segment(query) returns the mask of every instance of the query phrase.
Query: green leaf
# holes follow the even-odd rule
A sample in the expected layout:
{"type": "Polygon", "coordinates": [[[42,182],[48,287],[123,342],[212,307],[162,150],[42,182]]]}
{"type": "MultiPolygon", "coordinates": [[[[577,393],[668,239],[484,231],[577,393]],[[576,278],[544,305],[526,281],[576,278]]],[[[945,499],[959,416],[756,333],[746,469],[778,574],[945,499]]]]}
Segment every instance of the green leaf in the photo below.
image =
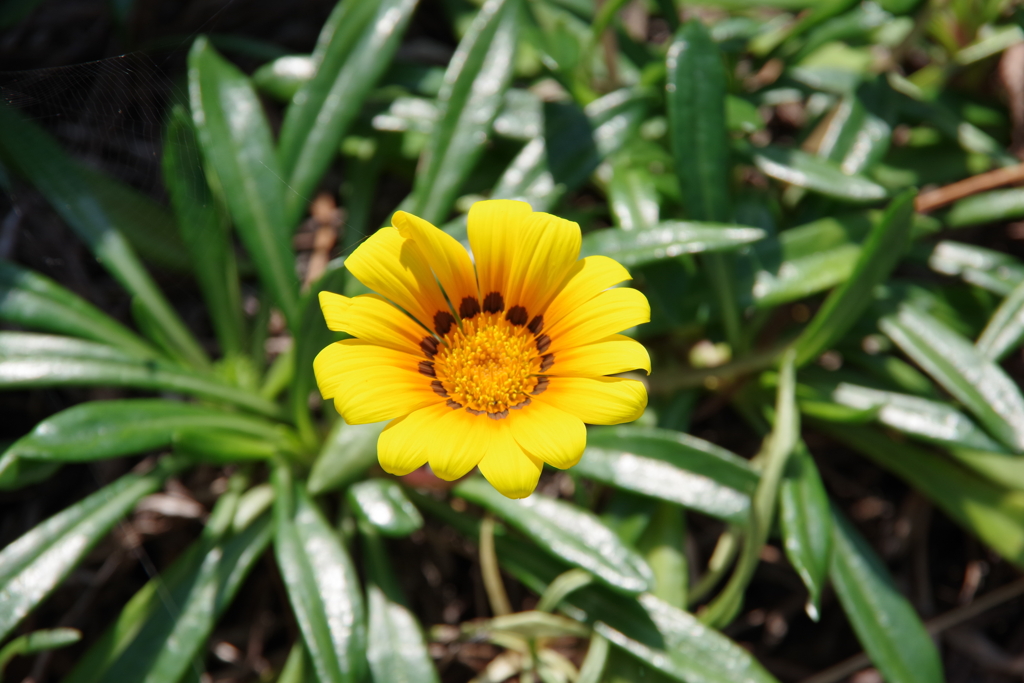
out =
{"type": "Polygon", "coordinates": [[[731,215],[729,195],[729,174],[730,162],[725,110],[726,75],[720,52],[702,22],[693,19],[680,28],[669,48],[667,59],[667,103],[673,156],[688,215],[694,220],[720,222],[727,222],[731,215]]]}
{"type": "Polygon", "coordinates": [[[879,423],[908,435],[933,443],[946,446],[997,452],[1003,449],[969,418],[953,406],[943,402],[916,396],[866,387],[840,381],[830,393],[830,398],[837,403],[858,410],[871,411],[879,423]]]}
{"type": "Polygon", "coordinates": [[[758,476],[743,459],[719,447],[686,434],[669,430],[623,426],[591,429],[585,454],[573,471],[584,477],[643,495],[668,501],[734,523],[745,523],[749,513],[750,497],[757,485],[758,476]]]}
{"type": "Polygon", "coordinates": [[[359,519],[375,528],[382,535],[392,537],[404,537],[422,527],[423,521],[419,511],[407,497],[398,483],[389,479],[371,479],[354,484],[347,490],[347,500],[359,519]]]}
{"type": "Polygon", "coordinates": [[[791,457],[780,485],[779,496],[779,519],[785,552],[809,592],[806,610],[812,620],[819,621],[821,594],[828,574],[832,540],[832,533],[828,498],[815,464],[803,442],[799,442],[791,457]]]}
{"type": "MultiPolygon", "coordinates": [[[[318,64],[310,55],[285,55],[265,64],[256,70],[252,75],[253,84],[263,92],[282,102],[289,102],[299,90],[312,79],[316,72],[318,64]]],[[[339,3],[338,7],[344,3],[339,3]]]]}
{"type": "Polygon", "coordinates": [[[800,150],[768,146],[756,149],[753,153],[753,161],[756,167],[768,176],[789,184],[807,189],[835,199],[853,202],[872,202],[887,197],[887,192],[883,187],[861,175],[847,174],[835,163],[814,156],[800,150]]]}
{"type": "Polygon", "coordinates": [[[27,458],[65,462],[81,462],[122,456],[152,450],[171,445],[174,433],[182,429],[199,430],[226,430],[259,438],[264,443],[280,443],[283,435],[279,428],[264,420],[202,406],[164,399],[125,399],[82,403],[43,420],[28,434],[11,445],[5,453],[27,458]]]}
{"type": "Polygon", "coordinates": [[[861,249],[859,257],[852,274],[828,298],[794,344],[797,355],[796,361],[798,366],[806,364],[839,340],[848,332],[873,301],[875,287],[886,280],[899,261],[908,246],[916,191],[908,190],[893,200],[885,214],[877,223],[861,249]]]}
{"type": "Polygon", "coordinates": [[[519,0],[486,0],[452,57],[439,97],[440,116],[422,160],[407,207],[410,212],[437,225],[446,218],[464,182],[472,171],[482,152],[512,76],[519,19],[519,0]]]}
{"type": "Polygon", "coordinates": [[[1009,489],[979,475],[950,460],[908,443],[898,443],[870,428],[823,423],[816,421],[815,425],[824,432],[835,437],[903,479],[926,496],[954,520],[975,535],[1009,561],[1018,566],[1024,566],[1024,493],[1009,489]]]}
{"type": "Polygon", "coordinates": [[[385,422],[360,425],[349,425],[338,419],[325,442],[322,452],[314,464],[308,482],[309,492],[316,496],[328,491],[340,489],[361,477],[365,471],[377,462],[377,440],[386,423],[385,422]]]}
{"type": "Polygon", "coordinates": [[[893,683],[940,683],[945,680],[939,655],[931,638],[911,605],[897,590],[881,561],[867,543],[838,510],[833,510],[834,543],[829,575],[841,604],[863,647],[886,681],[893,683]]]}
{"type": "Polygon", "coordinates": [[[660,207],[658,194],[653,177],[646,169],[635,167],[622,163],[612,165],[612,176],[608,184],[608,199],[609,207],[619,228],[628,231],[655,228],[659,223],[660,207]]]}
{"type": "Polygon", "coordinates": [[[191,262],[209,311],[209,317],[215,331],[223,353],[229,355],[242,352],[243,325],[241,300],[236,261],[227,224],[208,185],[191,120],[183,107],[177,106],[172,109],[165,133],[165,143],[163,157],[163,176],[177,217],[179,230],[187,247],[191,262]]]}
{"type": "Polygon", "coordinates": [[[337,535],[311,500],[301,484],[293,484],[287,471],[280,465],[273,473],[274,501],[275,553],[292,608],[318,677],[322,681],[349,683],[360,680],[365,666],[365,646],[366,640],[363,599],[358,579],[351,562],[337,535]]]}
{"type": "MultiPolygon", "coordinates": [[[[673,156],[688,216],[693,220],[725,223],[733,216],[730,201],[730,157],[725,106],[727,78],[720,51],[701,20],[691,20],[678,30],[667,54],[667,107],[673,156]]],[[[740,316],[736,299],[734,263],[722,256],[710,255],[703,261],[723,319],[727,341],[734,347],[738,346],[740,335],[740,316]]]]}
{"type": "Polygon", "coordinates": [[[297,284],[290,239],[292,230],[286,219],[284,209],[284,184],[276,156],[269,126],[264,116],[261,102],[244,74],[217,54],[205,37],[198,37],[189,53],[189,86],[193,118],[204,159],[215,173],[238,232],[256,267],[262,282],[290,325],[297,323],[297,284]]]}
{"type": "Polygon", "coordinates": [[[29,633],[14,639],[0,650],[0,678],[3,670],[13,657],[66,647],[77,642],[82,638],[82,634],[79,630],[71,628],[57,628],[53,629],[40,630],[29,633]]]}
{"type": "Polygon", "coordinates": [[[61,464],[57,462],[51,462],[20,458],[9,452],[5,452],[0,458],[0,491],[15,490],[46,480],[61,468],[61,464]]]}
{"type": "Polygon", "coordinates": [[[955,228],[965,227],[995,222],[1001,222],[1020,219],[1024,216],[1024,189],[1013,188],[979,193],[960,200],[953,204],[943,221],[948,227],[955,228]]]}
{"type": "Polygon", "coordinates": [[[153,471],[145,475],[128,474],[38,525],[0,551],[0,640],[5,639],[25,616],[49,595],[68,575],[99,540],[145,496],[157,491],[174,466],[165,460],[153,471]]]}
{"type": "Polygon", "coordinates": [[[32,329],[74,336],[108,344],[138,358],[156,358],[160,356],[159,352],[132,332],[84,300],[42,275],[9,262],[0,260],[0,319],[32,329]]]}
{"type": "Polygon", "coordinates": [[[361,109],[369,93],[391,62],[417,4],[417,0],[343,0],[336,8],[323,31],[314,58],[318,60],[315,75],[297,91],[286,112],[281,131],[279,157],[289,189],[286,195],[286,218],[289,225],[297,223],[314,190],[337,153],[342,139],[361,109]]]}
{"type": "Polygon", "coordinates": [[[966,244],[950,241],[942,241],[935,246],[929,259],[929,265],[933,270],[948,275],[961,277],[964,281],[1003,296],[1009,295],[1015,287],[1024,281],[1024,263],[1008,254],[966,244]]]}
{"type": "MultiPolygon", "coordinates": [[[[169,569],[152,579],[132,597],[115,622],[90,649],[63,683],[112,683],[129,680],[144,683],[176,683],[192,670],[194,658],[201,653],[217,620],[232,602],[243,581],[269,544],[272,530],[269,516],[264,516],[226,541],[219,538],[224,531],[223,518],[217,530],[205,529],[203,538],[187,549],[169,569]]],[[[223,496],[212,514],[228,518],[237,496],[223,496]]]]}
{"type": "Polygon", "coordinates": [[[670,604],[683,610],[687,604],[687,590],[689,582],[689,574],[687,561],[683,548],[686,535],[685,530],[685,514],[675,505],[660,501],[655,507],[650,523],[644,531],[637,544],[637,548],[643,555],[654,575],[654,586],[650,593],[670,604]]]}
{"type": "Polygon", "coordinates": [[[995,438],[1016,452],[1024,451],[1024,398],[1015,384],[997,364],[981,355],[969,341],[930,315],[904,304],[896,314],[884,317],[879,322],[880,329],[888,336],[917,364],[976,416],[995,438]]]}
{"type": "Polygon", "coordinates": [[[1018,347],[1024,337],[1024,280],[1007,295],[993,315],[977,340],[975,345],[979,353],[986,358],[996,362],[1003,360],[1005,356],[1018,347]]]}
{"type": "Polygon", "coordinates": [[[133,358],[112,347],[65,337],[16,332],[0,332],[0,387],[8,389],[56,386],[118,386],[159,391],[180,392],[207,399],[226,402],[266,416],[280,418],[281,412],[277,405],[251,392],[245,391],[169,364],[133,358]]]}
{"type": "Polygon", "coordinates": [[[204,368],[208,363],[206,355],[154,282],[119,229],[118,220],[94,193],[85,175],[50,136],[7,106],[0,106],[0,156],[46,197],[56,211],[87,245],[101,263],[128,292],[141,300],[164,333],[195,367],[204,368]]]}
{"type": "Polygon", "coordinates": [[[288,449],[278,440],[274,441],[240,434],[234,431],[205,428],[195,429],[186,427],[175,431],[173,438],[173,453],[201,462],[222,465],[255,460],[269,461],[288,449]]]}
{"type": "Polygon", "coordinates": [[[765,234],[762,229],[737,225],[683,221],[665,221],[652,228],[627,231],[617,228],[612,228],[594,231],[584,236],[581,251],[581,257],[597,254],[609,256],[629,267],[686,254],[735,249],[763,238],[765,234]]]}
{"type": "Polygon", "coordinates": [[[641,557],[622,543],[616,535],[589,512],[567,503],[536,494],[521,500],[507,499],[481,477],[470,477],[455,487],[453,493],[483,507],[503,519],[537,543],[540,547],[554,556],[590,572],[607,585],[628,594],[636,594],[648,589],[653,577],[650,569],[641,557]]]}

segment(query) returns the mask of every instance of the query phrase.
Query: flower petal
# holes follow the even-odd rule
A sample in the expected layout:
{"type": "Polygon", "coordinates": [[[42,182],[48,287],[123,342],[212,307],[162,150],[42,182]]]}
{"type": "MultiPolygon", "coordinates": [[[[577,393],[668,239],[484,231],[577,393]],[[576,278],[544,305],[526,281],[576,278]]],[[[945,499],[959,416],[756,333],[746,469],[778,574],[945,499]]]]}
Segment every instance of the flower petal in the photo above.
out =
{"type": "Polygon", "coordinates": [[[422,353],[420,344],[425,337],[432,337],[429,332],[396,307],[377,295],[369,294],[351,298],[323,290],[318,296],[328,329],[340,331],[371,343],[418,355],[422,353]]]}
{"type": "Polygon", "coordinates": [[[321,351],[314,360],[313,368],[323,399],[333,398],[338,412],[350,425],[390,420],[441,400],[430,387],[429,379],[416,370],[420,359],[412,355],[356,339],[351,339],[333,343],[321,351]]]}
{"type": "Polygon", "coordinates": [[[435,331],[438,327],[437,316],[451,318],[449,307],[422,253],[414,241],[401,236],[397,229],[385,226],[373,234],[346,259],[345,265],[360,282],[393,302],[412,315],[425,326],[435,331]]]}
{"type": "Polygon", "coordinates": [[[543,312],[545,325],[550,326],[597,295],[615,285],[631,279],[630,273],[620,264],[607,256],[590,256],[576,262],[565,278],[557,294],[543,312]]]}
{"type": "Polygon", "coordinates": [[[467,219],[467,230],[477,269],[480,296],[485,298],[491,292],[504,292],[515,254],[515,246],[521,238],[521,231],[532,210],[528,203],[510,200],[490,200],[477,202],[471,206],[467,219]]]}
{"type": "Polygon", "coordinates": [[[476,276],[474,268],[467,251],[457,240],[425,220],[403,211],[397,211],[392,218],[392,223],[399,231],[402,236],[412,240],[416,243],[455,309],[463,317],[471,317],[472,313],[463,307],[471,304],[462,304],[467,298],[476,302],[476,311],[480,310],[479,305],[476,276]]]}
{"type": "Polygon", "coordinates": [[[650,374],[651,367],[649,354],[644,345],[628,337],[616,334],[595,342],[563,350],[553,355],[553,365],[544,373],[553,376],[598,377],[604,375],[610,375],[637,369],[642,369],[650,374]]]}
{"type": "Polygon", "coordinates": [[[586,427],[580,419],[541,400],[533,400],[531,404],[519,410],[510,411],[509,418],[510,429],[516,441],[527,453],[559,469],[566,469],[578,463],[586,444],[586,427]]]}
{"type": "Polygon", "coordinates": [[[427,463],[428,457],[425,444],[438,429],[440,418],[452,410],[443,404],[436,404],[416,411],[394,420],[385,427],[378,439],[378,459],[383,470],[393,475],[403,476],[412,472],[427,463]]]}
{"type": "Polygon", "coordinates": [[[482,416],[473,415],[462,409],[451,409],[437,421],[437,427],[425,441],[431,469],[437,477],[449,481],[461,478],[474,468],[489,449],[494,431],[494,421],[482,416]]]}
{"type": "Polygon", "coordinates": [[[644,384],[636,380],[606,377],[592,378],[570,377],[551,377],[547,389],[540,395],[533,398],[534,402],[541,400],[577,417],[587,424],[606,425],[621,424],[635,420],[642,415],[647,404],[647,393],[644,384]]]}
{"type": "Polygon", "coordinates": [[[557,293],[564,280],[578,259],[581,243],[581,233],[578,224],[546,213],[535,212],[526,219],[517,242],[506,287],[505,302],[508,309],[516,305],[524,306],[530,319],[540,314],[557,293]]]}
{"type": "Polygon", "coordinates": [[[637,290],[630,288],[617,288],[602,292],[566,315],[552,325],[546,326],[544,331],[551,338],[550,352],[555,354],[557,360],[560,351],[595,342],[613,334],[650,320],[650,306],[645,296],[637,290]]]}
{"type": "Polygon", "coordinates": [[[524,452],[512,435],[510,427],[502,421],[496,424],[500,427],[496,431],[489,450],[479,464],[480,471],[496,490],[510,498],[525,498],[535,490],[543,466],[542,461],[524,452]]]}

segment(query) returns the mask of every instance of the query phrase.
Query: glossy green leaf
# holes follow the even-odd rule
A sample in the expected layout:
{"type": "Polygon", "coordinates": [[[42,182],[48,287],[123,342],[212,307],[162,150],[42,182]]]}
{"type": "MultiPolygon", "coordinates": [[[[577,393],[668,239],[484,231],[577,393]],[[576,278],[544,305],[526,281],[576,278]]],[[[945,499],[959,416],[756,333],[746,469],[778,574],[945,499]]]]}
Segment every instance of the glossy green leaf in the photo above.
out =
{"type": "Polygon", "coordinates": [[[179,392],[212,400],[227,402],[254,412],[273,417],[280,417],[280,408],[275,404],[259,396],[169,364],[133,358],[112,347],[65,337],[16,332],[0,332],[0,387],[8,389],[55,386],[117,386],[151,390],[179,392]]]}
{"type": "Polygon", "coordinates": [[[687,590],[689,582],[689,574],[687,561],[683,547],[686,535],[685,530],[685,514],[678,506],[665,502],[658,502],[655,508],[649,524],[638,541],[637,548],[643,555],[654,575],[654,585],[650,593],[672,606],[684,609],[687,604],[687,590]]]}
{"type": "Polygon", "coordinates": [[[117,221],[94,193],[85,175],[50,136],[7,106],[0,106],[0,156],[46,197],[56,211],[88,246],[102,264],[128,292],[142,301],[165,334],[195,367],[205,367],[208,361],[204,352],[154,282],[119,229],[117,221]]]}
{"type": "Polygon", "coordinates": [[[981,355],[969,341],[930,315],[904,304],[896,314],[884,317],[879,322],[880,329],[896,343],[907,355],[968,409],[996,439],[1016,452],[1024,451],[1024,398],[1015,384],[997,364],[981,355]]]}
{"type": "Polygon", "coordinates": [[[406,683],[439,683],[439,677],[429,653],[423,631],[415,615],[405,604],[381,539],[371,530],[363,534],[366,562],[368,621],[366,655],[374,681],[392,681],[406,683]]]}
{"type": "MultiPolygon", "coordinates": [[[[727,76],[720,52],[702,21],[694,19],[679,28],[669,48],[666,60],[667,73],[666,100],[673,159],[688,217],[694,220],[724,223],[732,218],[730,199],[730,154],[726,114],[727,76]]],[[[725,329],[726,340],[734,347],[740,343],[740,314],[737,304],[734,263],[724,255],[711,254],[703,262],[717,302],[725,329]]]]}
{"type": "Polygon", "coordinates": [[[648,229],[656,227],[659,223],[660,208],[658,195],[653,178],[646,170],[621,164],[613,166],[612,175],[608,185],[608,196],[609,206],[619,228],[628,231],[648,229]]]}
{"type": "Polygon", "coordinates": [[[404,537],[422,527],[423,521],[418,510],[405,494],[398,483],[389,479],[371,479],[354,484],[347,490],[347,500],[359,519],[375,528],[382,535],[392,537],[404,537]]]}
{"type": "Polygon", "coordinates": [[[319,495],[327,491],[339,489],[360,478],[366,470],[377,462],[377,440],[386,423],[382,422],[363,425],[349,425],[338,419],[326,440],[322,452],[314,464],[308,482],[310,492],[315,495],[319,495]]]}
{"type": "Polygon", "coordinates": [[[322,681],[346,683],[360,680],[366,663],[365,652],[366,641],[364,607],[361,588],[352,563],[337,535],[311,500],[301,484],[293,484],[283,466],[279,466],[272,475],[275,492],[274,508],[275,554],[294,614],[318,677],[322,681]]]}
{"type": "Polygon", "coordinates": [[[1024,279],[1007,296],[993,315],[977,340],[975,345],[979,353],[983,356],[994,361],[999,362],[1019,346],[1024,336],[1024,279]]]}
{"type": "Polygon", "coordinates": [[[871,411],[879,423],[908,435],[933,443],[949,446],[998,452],[1002,448],[969,418],[953,406],[943,402],[916,396],[866,387],[840,381],[830,393],[831,399],[839,404],[860,410],[871,411]]]}
{"type": "Polygon", "coordinates": [[[950,517],[1015,565],[1024,567],[1024,493],[1001,486],[949,459],[908,443],[899,443],[870,428],[816,422],[817,428],[835,437],[901,478],[926,496],[950,517]]]}
{"type": "Polygon", "coordinates": [[[236,354],[242,351],[243,328],[241,298],[235,257],[227,224],[208,185],[191,120],[182,106],[173,107],[165,132],[165,143],[163,157],[163,175],[178,222],[178,228],[188,249],[193,269],[209,310],[209,316],[224,355],[236,354]]]}
{"type": "Polygon", "coordinates": [[[360,111],[363,103],[392,60],[411,16],[417,5],[417,0],[345,0],[337,6],[322,33],[313,59],[318,61],[315,75],[297,91],[286,112],[280,139],[280,164],[288,183],[285,215],[289,226],[297,222],[326,170],[336,155],[343,137],[360,111]]]}
{"type": "Polygon", "coordinates": [[[862,247],[853,272],[828,298],[794,344],[797,366],[806,364],[843,337],[857,321],[874,300],[874,288],[886,280],[903,255],[908,245],[916,191],[909,190],[893,200],[883,217],[878,221],[862,247]]]}
{"type": "Polygon", "coordinates": [[[938,652],[923,624],[911,605],[898,591],[882,562],[868,544],[837,509],[832,514],[834,543],[829,575],[841,604],[863,647],[884,678],[892,683],[940,683],[945,680],[938,652]]]}
{"type": "MultiPolygon", "coordinates": [[[[855,94],[843,98],[831,114],[817,150],[818,155],[838,164],[841,171],[847,174],[859,174],[870,168],[882,159],[889,148],[895,116],[892,90],[881,80],[859,87],[855,94]]],[[[858,7],[851,14],[865,11],[858,7]]]]}
{"type": "MultiPolygon", "coordinates": [[[[82,658],[62,683],[112,683],[131,680],[147,683],[175,683],[192,670],[194,658],[202,652],[217,619],[229,606],[245,578],[270,544],[272,528],[268,515],[226,540],[220,539],[225,525],[211,534],[208,526],[203,538],[187,549],[169,569],[151,580],[132,597],[115,622],[82,658]]],[[[230,505],[219,502],[213,514],[230,513],[230,505]]]]}
{"type": "Polygon", "coordinates": [[[173,453],[201,462],[222,465],[248,461],[269,461],[290,449],[283,445],[280,439],[271,440],[240,434],[234,431],[212,428],[194,428],[184,427],[175,431],[173,438],[173,453]]]}
{"type": "Polygon", "coordinates": [[[729,193],[730,153],[726,128],[725,100],[726,96],[726,73],[720,52],[703,23],[693,19],[678,30],[669,48],[667,59],[667,106],[673,155],[688,214],[693,220],[727,222],[731,216],[729,193]]]}
{"type": "Polygon", "coordinates": [[[519,19],[519,0],[486,0],[452,58],[439,97],[441,112],[415,180],[412,194],[405,207],[412,213],[438,225],[446,218],[465,180],[472,171],[482,152],[512,76],[519,19]]]}
{"type": "Polygon", "coordinates": [[[929,259],[929,265],[934,271],[953,276],[958,276],[967,282],[1003,296],[1009,295],[1015,287],[1024,281],[1024,264],[1009,254],[971,245],[950,241],[942,241],[935,246],[929,259]]]}
{"type": "Polygon", "coordinates": [[[457,495],[483,507],[501,518],[536,542],[540,547],[554,556],[590,572],[607,585],[628,594],[636,594],[648,589],[653,578],[650,568],[638,554],[624,545],[614,533],[589,512],[567,503],[536,494],[521,500],[507,499],[481,477],[472,477],[460,483],[453,491],[457,495]]]}
{"type": "Polygon", "coordinates": [[[36,631],[21,636],[6,644],[0,652],[0,677],[7,664],[13,657],[66,647],[77,642],[82,638],[82,634],[79,630],[71,628],[56,628],[36,631]]]}
{"type": "Polygon", "coordinates": [[[53,589],[62,582],[98,541],[145,496],[156,491],[174,468],[166,459],[153,471],[145,475],[128,474],[38,525],[0,551],[0,640],[6,638],[26,615],[48,596],[53,589]]]}
{"type": "Polygon", "coordinates": [[[584,456],[573,471],[582,476],[646,496],[664,500],[735,523],[745,523],[749,512],[750,497],[757,485],[758,476],[743,459],[715,445],[676,431],[624,426],[592,429],[584,456]]]}
{"type": "Polygon", "coordinates": [[[836,164],[795,149],[768,146],[756,149],[753,153],[754,165],[766,175],[789,184],[816,192],[831,198],[853,202],[870,202],[885,198],[887,194],[885,188],[861,175],[847,174],[836,164]]]}
{"type": "Polygon", "coordinates": [[[779,521],[786,555],[808,590],[807,613],[816,622],[820,613],[820,598],[828,574],[832,542],[832,531],[828,497],[814,462],[804,444],[800,442],[792,454],[779,488],[779,521]]]}
{"type": "Polygon", "coordinates": [[[760,228],[723,224],[680,221],[665,221],[652,228],[627,231],[617,228],[612,228],[594,231],[584,236],[581,251],[581,257],[597,254],[609,256],[629,267],[686,254],[735,249],[763,238],[765,234],[760,228]]]}
{"type": "Polygon", "coordinates": [[[976,194],[955,202],[944,218],[944,223],[950,227],[955,228],[1020,219],[1024,216],[1024,189],[1012,188],[1014,189],[997,190],[976,194]]]}
{"type": "Polygon", "coordinates": [[[236,228],[259,273],[262,282],[289,323],[293,325],[297,322],[297,283],[290,240],[292,230],[285,217],[285,184],[278,163],[269,126],[263,113],[262,104],[245,75],[218,55],[205,37],[198,37],[189,53],[189,86],[193,119],[204,160],[215,173],[236,228]]]}
{"type": "Polygon", "coordinates": [[[109,316],[45,276],[6,261],[0,261],[0,319],[35,330],[70,335],[108,344],[138,358],[157,358],[161,353],[109,316]]]}
{"type": "Polygon", "coordinates": [[[46,480],[60,469],[61,465],[59,462],[42,461],[17,457],[9,451],[0,456],[0,491],[15,490],[46,480]]]}
{"type": "Polygon", "coordinates": [[[252,81],[257,88],[274,98],[282,102],[289,102],[299,90],[313,78],[317,70],[317,62],[309,55],[285,55],[263,65],[252,74],[252,81]]]}
{"type": "Polygon", "coordinates": [[[27,435],[16,441],[5,453],[40,460],[54,460],[64,462],[78,462],[115,457],[152,450],[170,445],[175,432],[183,429],[200,430],[226,430],[259,438],[265,443],[281,442],[283,436],[278,428],[264,420],[203,406],[164,399],[125,399],[82,403],[43,420],[27,435]]]}

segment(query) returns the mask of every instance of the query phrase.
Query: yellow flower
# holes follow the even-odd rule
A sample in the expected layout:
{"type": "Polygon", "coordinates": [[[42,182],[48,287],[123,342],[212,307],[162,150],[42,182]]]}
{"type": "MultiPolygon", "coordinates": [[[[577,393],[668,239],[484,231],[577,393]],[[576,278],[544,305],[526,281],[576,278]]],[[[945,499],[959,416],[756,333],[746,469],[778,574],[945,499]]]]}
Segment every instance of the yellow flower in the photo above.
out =
{"type": "Polygon", "coordinates": [[[475,203],[468,214],[468,234],[476,264],[458,241],[422,219],[399,210],[392,218],[393,226],[378,230],[345,261],[350,273],[375,293],[350,298],[321,291],[320,303],[329,328],[355,337],[328,345],[313,361],[319,389],[350,425],[391,420],[378,439],[378,457],[385,472],[406,475],[428,462],[436,475],[448,481],[462,477],[477,466],[496,489],[512,499],[528,496],[535,488],[544,462],[562,470],[578,463],[586,443],[585,424],[619,424],[637,419],[645,409],[648,395],[641,381],[604,376],[640,368],[650,372],[650,359],[642,344],[616,333],[649,320],[649,303],[637,289],[611,287],[631,278],[622,265],[602,255],[578,259],[582,236],[578,224],[536,211],[522,201],[494,200],[475,203]]]}

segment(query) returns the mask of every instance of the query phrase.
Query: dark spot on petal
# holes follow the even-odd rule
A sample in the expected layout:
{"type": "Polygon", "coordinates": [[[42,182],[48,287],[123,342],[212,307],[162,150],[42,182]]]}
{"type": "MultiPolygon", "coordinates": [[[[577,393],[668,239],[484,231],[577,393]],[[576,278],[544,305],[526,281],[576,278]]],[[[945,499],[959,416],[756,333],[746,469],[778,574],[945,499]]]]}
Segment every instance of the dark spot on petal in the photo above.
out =
{"type": "Polygon", "coordinates": [[[536,338],[536,347],[538,351],[543,354],[548,350],[551,344],[551,340],[549,336],[545,334],[542,334],[536,338]]]}
{"type": "Polygon", "coordinates": [[[425,336],[420,343],[420,348],[428,358],[432,358],[436,355],[438,348],[437,340],[431,336],[425,336]]]}
{"type": "Polygon", "coordinates": [[[531,320],[528,326],[528,330],[535,335],[540,333],[543,328],[544,324],[543,315],[538,315],[531,320]]]}
{"type": "Polygon", "coordinates": [[[525,325],[528,319],[528,315],[526,309],[522,306],[517,305],[511,308],[506,315],[506,319],[514,325],[519,326],[525,325]]]}
{"type": "Polygon", "coordinates": [[[447,398],[449,395],[440,380],[433,380],[430,385],[435,394],[447,398]]]}
{"type": "Polygon", "coordinates": [[[422,374],[431,377],[436,377],[436,371],[435,373],[434,363],[430,361],[420,361],[418,365],[418,371],[422,374]]]}
{"type": "Polygon", "coordinates": [[[508,409],[493,413],[488,413],[487,416],[491,419],[496,420],[500,420],[508,417],[508,409]]]}
{"type": "Polygon", "coordinates": [[[514,406],[511,406],[511,409],[520,409],[524,408],[532,403],[532,398],[527,397],[524,401],[514,406]]]}
{"type": "Polygon", "coordinates": [[[531,393],[533,395],[538,395],[544,392],[548,387],[549,382],[549,378],[545,376],[538,377],[538,381],[535,387],[531,393]]]}
{"type": "Polygon", "coordinates": [[[472,409],[472,408],[467,407],[466,409],[465,407],[466,412],[476,416],[483,415],[484,411],[472,409]]]}
{"type": "Polygon", "coordinates": [[[463,407],[462,405],[451,399],[449,399],[446,403],[447,406],[453,409],[459,409],[463,407]]]}
{"type": "Polygon", "coordinates": [[[448,333],[451,328],[455,323],[455,320],[451,313],[447,311],[438,311],[434,317],[434,328],[442,336],[448,333]]]}
{"type": "Polygon", "coordinates": [[[477,315],[481,310],[479,302],[475,297],[465,297],[460,304],[459,309],[459,314],[462,319],[470,319],[477,315]]]}
{"type": "Polygon", "coordinates": [[[547,354],[541,357],[541,363],[540,367],[541,371],[546,371],[551,368],[554,363],[555,359],[554,354],[547,354]]]}
{"type": "Polygon", "coordinates": [[[488,313],[497,313],[504,310],[504,301],[502,295],[498,292],[491,292],[485,296],[483,303],[483,310],[488,313]]]}

